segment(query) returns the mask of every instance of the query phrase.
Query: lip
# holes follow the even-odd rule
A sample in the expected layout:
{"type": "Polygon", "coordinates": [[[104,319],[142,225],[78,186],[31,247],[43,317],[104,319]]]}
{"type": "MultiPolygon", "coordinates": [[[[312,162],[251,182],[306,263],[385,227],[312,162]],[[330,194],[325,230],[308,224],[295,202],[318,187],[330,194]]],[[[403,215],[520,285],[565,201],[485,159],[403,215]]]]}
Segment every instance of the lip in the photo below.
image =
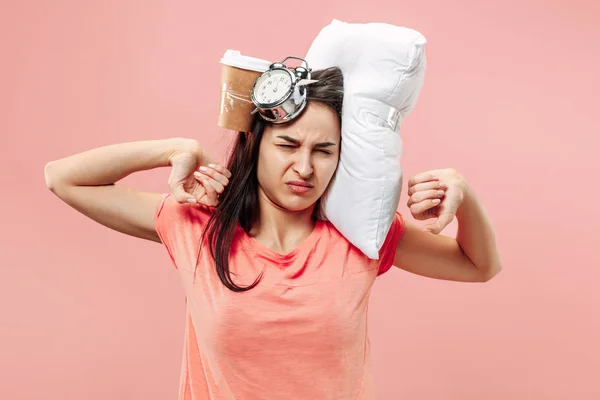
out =
{"type": "Polygon", "coordinates": [[[291,182],[287,182],[286,184],[291,191],[295,193],[300,194],[305,193],[309,191],[313,188],[313,185],[311,185],[305,182],[297,181],[293,181],[291,182]]]}
{"type": "Polygon", "coordinates": [[[291,181],[286,183],[289,185],[298,186],[308,187],[306,188],[311,188],[314,186],[306,182],[300,181],[291,181]]]}

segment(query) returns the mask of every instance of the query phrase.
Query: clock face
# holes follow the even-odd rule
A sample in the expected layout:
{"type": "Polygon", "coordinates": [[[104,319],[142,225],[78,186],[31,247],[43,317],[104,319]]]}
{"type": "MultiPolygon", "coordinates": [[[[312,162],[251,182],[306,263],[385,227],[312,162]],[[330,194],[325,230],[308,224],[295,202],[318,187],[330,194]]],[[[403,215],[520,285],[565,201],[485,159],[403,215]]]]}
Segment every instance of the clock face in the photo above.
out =
{"type": "Polygon", "coordinates": [[[284,70],[274,70],[266,73],[257,80],[254,92],[255,99],[262,104],[272,104],[284,98],[288,93],[292,85],[292,79],[289,73],[284,70]]]}

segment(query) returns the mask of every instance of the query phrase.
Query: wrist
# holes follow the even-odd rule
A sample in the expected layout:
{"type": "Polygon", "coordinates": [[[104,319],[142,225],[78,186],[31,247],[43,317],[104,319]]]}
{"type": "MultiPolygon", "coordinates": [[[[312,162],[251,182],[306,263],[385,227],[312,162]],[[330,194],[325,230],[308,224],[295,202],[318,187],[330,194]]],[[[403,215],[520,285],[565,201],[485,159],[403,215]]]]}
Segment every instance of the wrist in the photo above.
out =
{"type": "Polygon", "coordinates": [[[172,165],[173,159],[179,155],[186,153],[195,155],[199,163],[203,163],[203,152],[201,147],[198,141],[194,139],[182,138],[171,138],[166,140],[167,144],[165,147],[165,151],[163,155],[164,161],[166,165],[172,165]]]}
{"type": "Polygon", "coordinates": [[[475,193],[467,182],[463,180],[463,183],[461,184],[462,190],[462,200],[460,205],[457,210],[456,215],[457,219],[461,220],[468,216],[473,209],[477,206],[477,198],[475,193]]]}

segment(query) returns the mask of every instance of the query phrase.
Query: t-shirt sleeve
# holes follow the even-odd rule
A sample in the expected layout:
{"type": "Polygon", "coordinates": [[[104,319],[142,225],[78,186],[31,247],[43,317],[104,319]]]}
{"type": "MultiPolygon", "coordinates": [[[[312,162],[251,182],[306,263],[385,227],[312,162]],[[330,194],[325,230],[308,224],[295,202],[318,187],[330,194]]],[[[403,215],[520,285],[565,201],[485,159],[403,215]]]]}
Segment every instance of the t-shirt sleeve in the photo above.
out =
{"type": "Polygon", "coordinates": [[[161,200],[156,209],[154,222],[156,231],[166,249],[175,268],[177,268],[177,266],[174,255],[174,250],[173,246],[175,242],[175,234],[172,229],[174,217],[177,213],[176,208],[179,204],[170,193],[165,193],[161,195],[161,200]]]}
{"type": "Polygon", "coordinates": [[[184,264],[191,264],[195,263],[195,256],[201,241],[203,229],[211,214],[210,210],[206,207],[192,204],[184,204],[177,202],[172,194],[168,193],[163,193],[156,209],[154,222],[156,231],[167,251],[174,266],[177,268],[184,264]]]}
{"type": "Polygon", "coordinates": [[[379,254],[380,265],[379,266],[378,276],[383,274],[389,270],[393,264],[397,246],[405,231],[405,222],[402,216],[398,211],[396,214],[379,254]]]}

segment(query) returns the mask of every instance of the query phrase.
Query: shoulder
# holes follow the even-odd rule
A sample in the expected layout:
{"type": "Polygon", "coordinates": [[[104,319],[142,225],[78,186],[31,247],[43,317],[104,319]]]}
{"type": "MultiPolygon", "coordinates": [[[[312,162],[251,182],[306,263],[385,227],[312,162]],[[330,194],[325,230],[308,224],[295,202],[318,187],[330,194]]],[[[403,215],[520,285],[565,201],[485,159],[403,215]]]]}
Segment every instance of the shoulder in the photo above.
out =
{"type": "Polygon", "coordinates": [[[214,208],[209,207],[197,204],[178,203],[172,194],[168,193],[161,194],[161,199],[155,211],[155,228],[160,236],[175,231],[189,230],[204,226],[208,221],[214,212],[214,208]]]}
{"type": "Polygon", "coordinates": [[[348,246],[353,246],[353,245],[329,220],[321,220],[322,227],[321,232],[321,236],[325,236],[329,239],[326,243],[348,246]]]}
{"type": "Polygon", "coordinates": [[[394,263],[397,246],[404,235],[406,228],[406,223],[401,213],[397,211],[387,234],[384,242],[379,252],[380,270],[380,275],[388,271],[394,263]]]}
{"type": "Polygon", "coordinates": [[[394,260],[395,250],[405,231],[406,224],[402,215],[400,212],[396,212],[383,244],[380,247],[379,258],[375,260],[369,258],[363,253],[352,243],[329,221],[324,221],[323,235],[327,235],[329,240],[324,242],[324,246],[328,246],[328,253],[335,253],[339,256],[345,252],[344,258],[362,266],[361,268],[372,269],[378,269],[377,275],[381,275],[389,270],[393,264],[394,260]]]}
{"type": "Polygon", "coordinates": [[[182,203],[177,202],[171,193],[161,193],[161,199],[156,210],[156,217],[181,218],[204,217],[210,218],[214,211],[214,208],[202,205],[182,203]]]}

